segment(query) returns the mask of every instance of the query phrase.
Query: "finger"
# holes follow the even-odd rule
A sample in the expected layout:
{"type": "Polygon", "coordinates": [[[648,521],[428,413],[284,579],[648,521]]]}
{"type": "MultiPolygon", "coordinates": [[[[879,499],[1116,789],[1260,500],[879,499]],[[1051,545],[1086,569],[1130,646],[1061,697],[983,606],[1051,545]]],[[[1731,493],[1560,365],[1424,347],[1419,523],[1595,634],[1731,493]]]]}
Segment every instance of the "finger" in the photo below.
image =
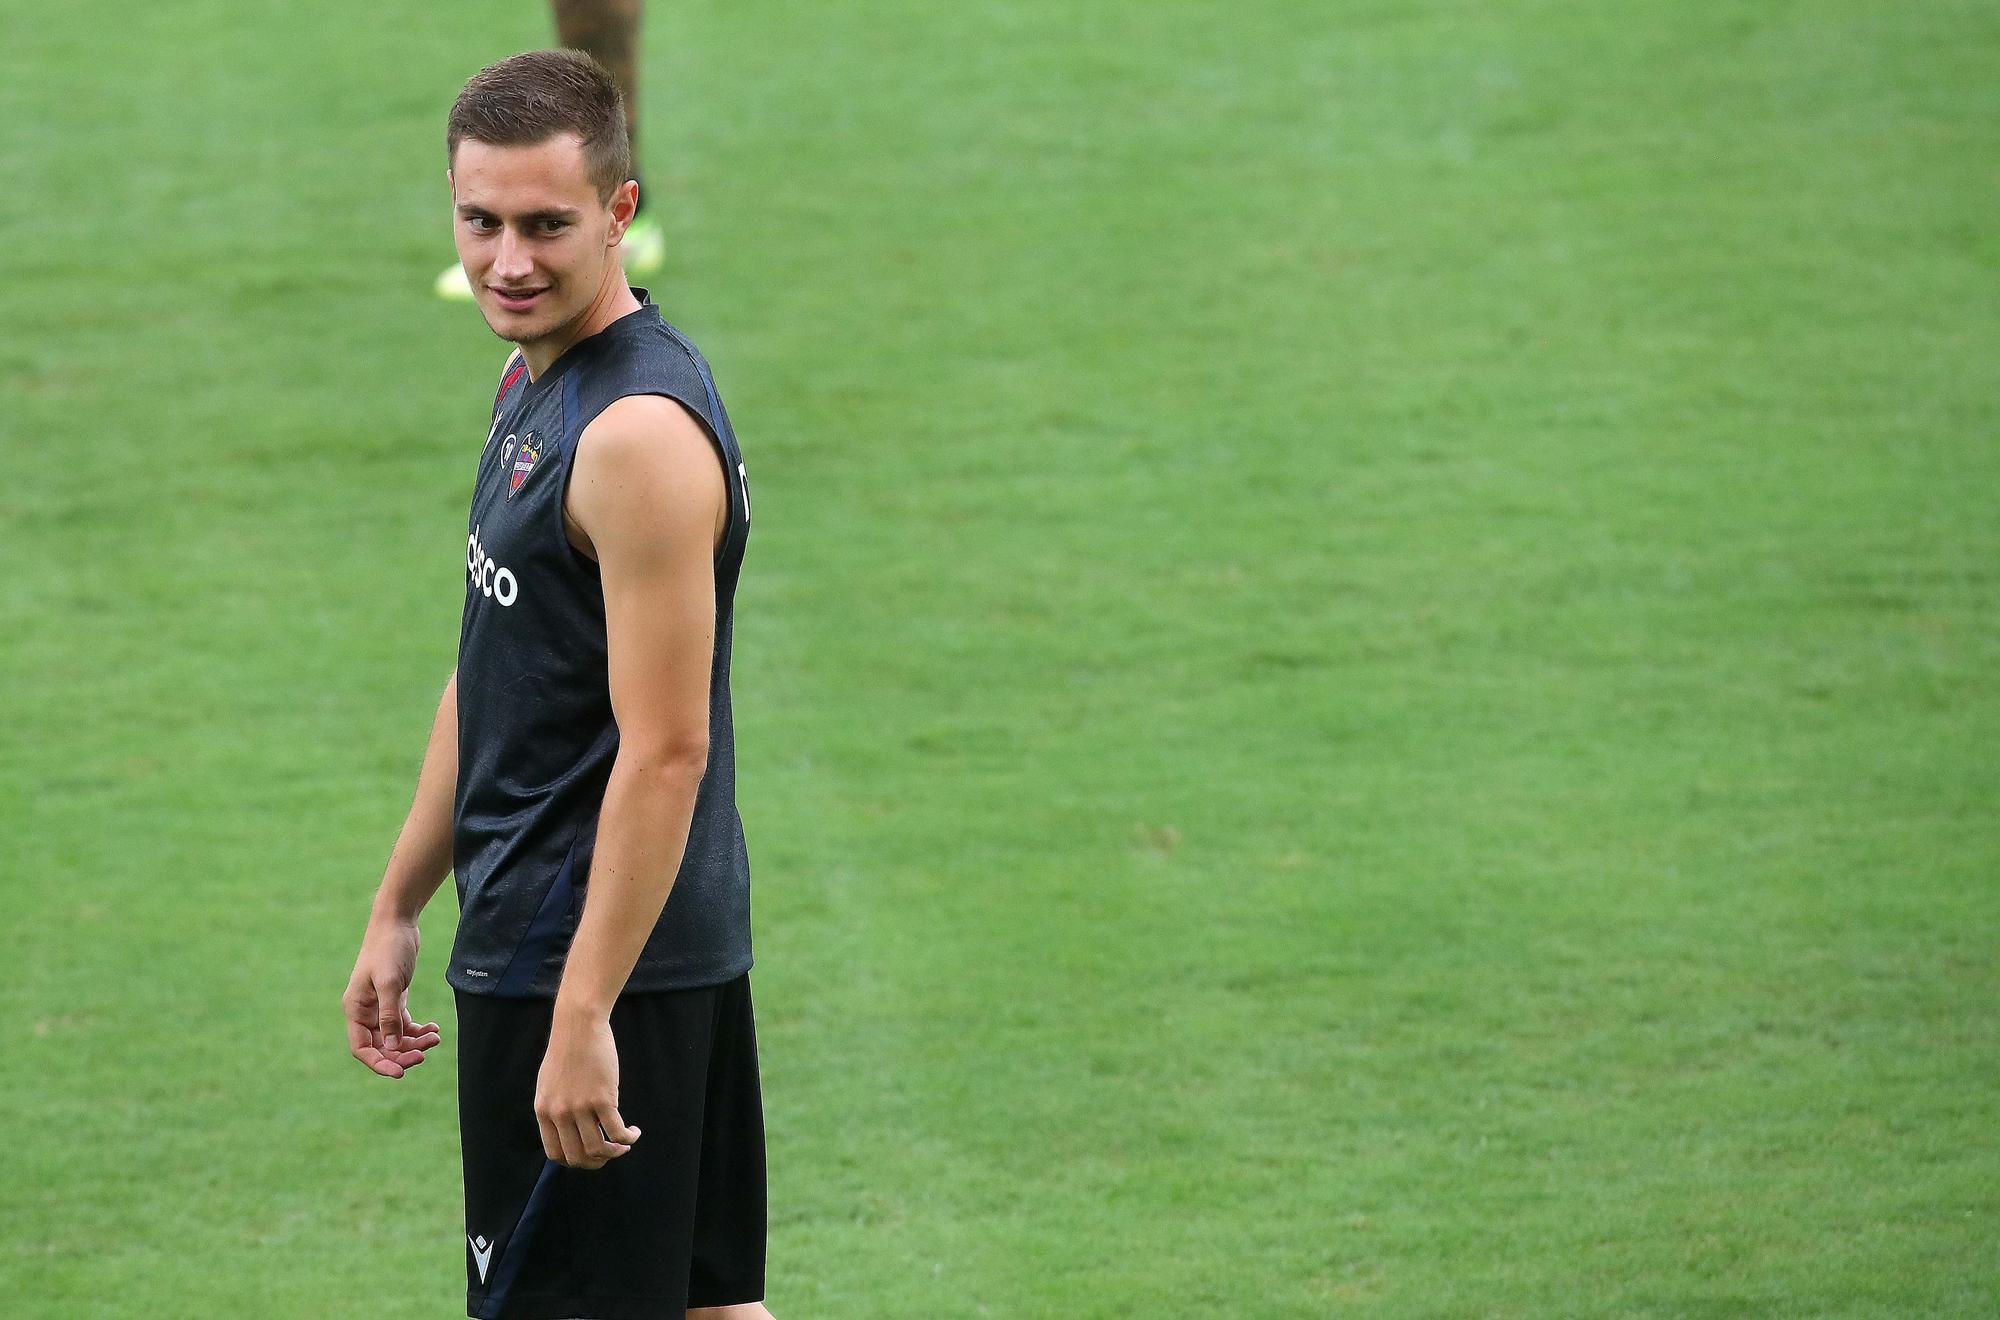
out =
{"type": "Polygon", "coordinates": [[[392,1078],[398,1078],[403,1075],[404,1065],[397,1060],[386,1057],[372,1043],[368,1029],[360,1023],[349,1020],[348,1027],[351,1054],[373,1071],[392,1078]]]}
{"type": "Polygon", "coordinates": [[[537,1113],[537,1120],[546,1159],[561,1163],[567,1162],[553,1121],[537,1113]]]}
{"type": "Polygon", "coordinates": [[[597,1122],[606,1140],[627,1150],[636,1142],[640,1135],[640,1128],[626,1125],[615,1106],[599,1110],[597,1122]]]}
{"type": "Polygon", "coordinates": [[[357,1026],[362,1041],[379,1049],[380,1043],[377,1003],[372,983],[363,981],[350,986],[343,998],[343,1009],[348,1022],[351,1047],[354,1043],[357,1026]]]}
{"type": "Polygon", "coordinates": [[[587,1113],[571,1119],[582,1156],[582,1166],[592,1169],[599,1168],[610,1159],[612,1153],[606,1145],[593,1117],[587,1113]]]}
{"type": "Polygon", "coordinates": [[[573,1118],[561,1118],[554,1123],[565,1163],[573,1167],[586,1167],[589,1161],[581,1135],[573,1118]]]}
{"type": "Polygon", "coordinates": [[[398,1050],[389,1051],[374,1047],[374,1053],[405,1068],[421,1063],[427,1056],[427,1051],[439,1044],[439,1038],[433,1034],[418,1037],[402,1036],[398,1050]]]}
{"type": "Polygon", "coordinates": [[[404,1015],[400,989],[379,981],[376,986],[378,1009],[378,1028],[383,1038],[382,1047],[386,1052],[394,1052],[400,1048],[400,1025],[404,1015]]]}
{"type": "MultiPolygon", "coordinates": [[[[583,1119],[582,1126],[588,1148],[593,1157],[601,1163],[607,1162],[628,1152],[631,1148],[630,1143],[611,1138],[601,1116],[587,1116],[583,1119]]],[[[609,1114],[611,1123],[621,1131],[624,1127],[616,1118],[615,1111],[599,1110],[600,1115],[609,1114]]]]}
{"type": "Polygon", "coordinates": [[[358,1057],[374,1071],[383,1076],[393,1079],[399,1079],[405,1075],[407,1068],[398,1060],[382,1054],[371,1046],[363,1050],[358,1057]]]}
{"type": "Polygon", "coordinates": [[[434,1029],[428,1030],[419,1028],[414,1031],[405,1028],[400,1038],[399,1047],[400,1051],[425,1051],[438,1045],[442,1038],[434,1029]]]}

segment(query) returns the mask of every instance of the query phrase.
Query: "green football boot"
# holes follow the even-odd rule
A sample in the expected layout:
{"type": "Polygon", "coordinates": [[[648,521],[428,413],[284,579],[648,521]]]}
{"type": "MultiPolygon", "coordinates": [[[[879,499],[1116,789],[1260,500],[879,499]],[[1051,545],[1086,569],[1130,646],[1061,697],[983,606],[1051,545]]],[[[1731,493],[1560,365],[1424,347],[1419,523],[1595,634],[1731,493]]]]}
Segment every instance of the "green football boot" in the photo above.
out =
{"type": "Polygon", "coordinates": [[[662,229],[650,215],[642,214],[634,219],[622,239],[623,268],[628,277],[643,277],[656,273],[663,265],[665,241],[662,229]]]}
{"type": "Polygon", "coordinates": [[[434,282],[434,290],[440,298],[450,301],[469,301],[473,299],[473,293],[462,265],[454,262],[440,273],[434,282]]]}

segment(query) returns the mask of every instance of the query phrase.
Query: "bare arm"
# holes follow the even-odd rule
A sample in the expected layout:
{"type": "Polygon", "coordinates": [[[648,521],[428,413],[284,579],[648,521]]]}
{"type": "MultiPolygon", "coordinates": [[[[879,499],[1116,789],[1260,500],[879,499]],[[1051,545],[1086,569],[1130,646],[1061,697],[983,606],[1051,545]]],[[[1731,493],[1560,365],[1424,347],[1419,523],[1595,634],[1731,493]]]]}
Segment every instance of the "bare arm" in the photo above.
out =
{"type": "Polygon", "coordinates": [[[408,1014],[407,997],[419,950],[418,916],[450,870],[452,858],[452,814],[457,768],[456,674],[455,670],[440,699],[411,807],[396,842],[375,897],[359,955],[342,1001],[352,1055],[376,1072],[395,1079],[424,1059],[424,1051],[441,1040],[436,1022],[417,1024],[408,1014]]]}
{"type": "Polygon", "coordinates": [[[568,954],[557,1003],[557,1012],[604,1019],[656,925],[682,861],[708,748],[708,706],[715,623],[714,546],[718,522],[726,516],[727,487],[711,442],[685,410],[661,396],[633,396],[608,407],[581,438],[569,496],[572,514],[598,559],[605,601],[610,695],[620,743],[604,795],[583,914],[568,954]]]}
{"type": "Polygon", "coordinates": [[[709,683],[715,619],[714,550],[718,527],[726,525],[728,488],[707,434],[679,405],[658,396],[635,396],[612,403],[580,437],[569,494],[570,513],[598,561],[605,602],[610,695],[620,743],[604,794],[582,916],[569,948],[534,1104],[546,1156],[573,1167],[596,1168],[630,1150],[640,1131],[625,1124],[617,1108],[617,1060],[610,1011],[659,918],[682,861],[707,757],[709,683]]]}
{"type": "Polygon", "coordinates": [[[456,703],[456,673],[455,669],[440,699],[419,776],[413,802],[394,847],[375,899],[370,919],[415,920],[451,870],[452,858],[452,817],[457,771],[458,729],[456,703]]]}

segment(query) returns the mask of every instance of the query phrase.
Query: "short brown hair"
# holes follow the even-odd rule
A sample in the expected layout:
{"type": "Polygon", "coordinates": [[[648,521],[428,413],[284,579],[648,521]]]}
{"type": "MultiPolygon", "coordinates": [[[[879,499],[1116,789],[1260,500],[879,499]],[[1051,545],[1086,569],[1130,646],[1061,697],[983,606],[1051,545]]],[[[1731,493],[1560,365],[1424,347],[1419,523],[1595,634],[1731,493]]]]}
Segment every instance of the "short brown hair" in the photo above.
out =
{"type": "Polygon", "coordinates": [[[608,72],[588,55],[573,50],[551,49],[525,52],[483,68],[466,83],[449,112],[446,138],[448,161],[454,161],[458,143],[467,139],[500,146],[534,145],[567,131],[581,138],[587,172],[604,202],[632,175],[631,151],[620,92],[608,72]]]}

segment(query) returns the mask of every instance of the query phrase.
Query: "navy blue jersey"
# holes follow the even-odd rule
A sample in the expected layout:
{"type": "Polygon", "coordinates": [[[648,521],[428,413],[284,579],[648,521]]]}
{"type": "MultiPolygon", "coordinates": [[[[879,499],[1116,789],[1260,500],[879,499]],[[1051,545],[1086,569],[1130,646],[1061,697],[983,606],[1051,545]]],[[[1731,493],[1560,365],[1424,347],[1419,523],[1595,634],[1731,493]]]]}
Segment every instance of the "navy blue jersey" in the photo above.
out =
{"type": "Polygon", "coordinates": [[[734,791],[734,753],[729,681],[734,594],[745,549],[750,513],[744,463],[706,362],[686,337],[665,322],[644,290],[635,290],[643,306],[571,347],[532,382],[516,357],[506,370],[478,470],[468,525],[467,580],[457,671],[459,754],[454,810],[454,869],[461,914],[446,980],[473,994],[553,998],[587,890],[601,804],[619,742],[609,695],[605,606],[597,564],[572,546],[564,529],[564,498],[579,435],[616,398],[657,393],[676,401],[703,425],[727,474],[728,524],[714,563],[716,620],[710,682],[708,755],[683,859],[664,909],[625,986],[638,993],[728,982],[750,968],[749,869],[734,791]]]}

